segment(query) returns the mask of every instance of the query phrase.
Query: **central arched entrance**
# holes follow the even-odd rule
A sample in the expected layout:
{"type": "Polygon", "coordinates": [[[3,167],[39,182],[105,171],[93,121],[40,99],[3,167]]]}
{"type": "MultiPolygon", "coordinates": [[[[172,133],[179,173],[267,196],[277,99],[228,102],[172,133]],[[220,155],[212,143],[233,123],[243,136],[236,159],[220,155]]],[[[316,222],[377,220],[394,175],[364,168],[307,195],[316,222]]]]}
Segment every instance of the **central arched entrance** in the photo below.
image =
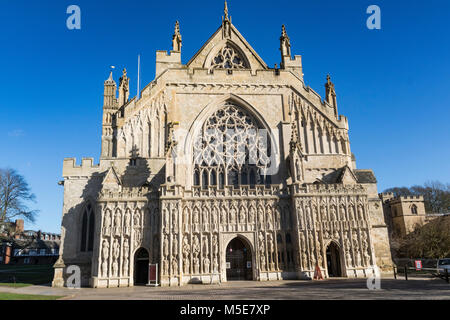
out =
{"type": "Polygon", "coordinates": [[[239,238],[234,238],[228,245],[226,251],[226,271],[227,281],[253,280],[252,263],[252,256],[251,251],[249,247],[244,241],[239,238]]]}
{"type": "Polygon", "coordinates": [[[149,255],[148,251],[144,248],[140,248],[136,251],[134,259],[134,284],[137,285],[146,285],[148,282],[149,259],[149,255]]]}
{"type": "Polygon", "coordinates": [[[340,250],[337,244],[333,242],[331,242],[328,246],[326,252],[328,275],[330,277],[341,277],[342,275],[341,260],[340,254],[340,250]]]}

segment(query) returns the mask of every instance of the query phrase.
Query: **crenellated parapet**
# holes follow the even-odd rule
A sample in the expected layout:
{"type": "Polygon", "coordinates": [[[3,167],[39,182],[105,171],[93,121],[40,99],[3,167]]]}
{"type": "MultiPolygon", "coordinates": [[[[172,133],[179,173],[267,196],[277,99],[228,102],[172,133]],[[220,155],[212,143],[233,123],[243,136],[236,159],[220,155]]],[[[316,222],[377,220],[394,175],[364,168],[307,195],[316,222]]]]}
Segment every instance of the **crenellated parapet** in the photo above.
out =
{"type": "Polygon", "coordinates": [[[81,165],[76,165],[76,158],[65,158],[63,164],[63,178],[74,177],[90,177],[94,172],[99,172],[100,168],[100,164],[94,165],[94,158],[82,158],[81,165]]]}

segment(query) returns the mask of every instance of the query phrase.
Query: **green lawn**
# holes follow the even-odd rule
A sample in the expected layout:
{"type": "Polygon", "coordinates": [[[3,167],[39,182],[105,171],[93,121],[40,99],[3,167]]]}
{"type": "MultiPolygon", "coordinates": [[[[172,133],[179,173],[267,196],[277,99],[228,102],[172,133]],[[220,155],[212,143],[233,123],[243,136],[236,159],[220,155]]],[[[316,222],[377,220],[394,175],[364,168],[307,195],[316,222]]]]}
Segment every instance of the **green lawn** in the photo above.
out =
{"type": "Polygon", "coordinates": [[[9,286],[22,287],[32,285],[37,285],[50,283],[52,281],[54,272],[52,265],[21,265],[17,266],[13,265],[0,265],[0,286],[9,286]]]}
{"type": "Polygon", "coordinates": [[[56,296],[36,295],[21,294],[7,293],[0,293],[0,300],[56,300],[60,298],[62,298],[62,296],[56,296]]]}

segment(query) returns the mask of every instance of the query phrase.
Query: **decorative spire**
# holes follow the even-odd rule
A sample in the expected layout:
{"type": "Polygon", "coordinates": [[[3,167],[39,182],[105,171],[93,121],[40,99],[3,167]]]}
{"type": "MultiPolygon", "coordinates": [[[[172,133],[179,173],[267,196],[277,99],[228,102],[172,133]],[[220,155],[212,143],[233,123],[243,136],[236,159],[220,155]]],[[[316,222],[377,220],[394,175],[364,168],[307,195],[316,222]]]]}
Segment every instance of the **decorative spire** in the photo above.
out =
{"type": "Polygon", "coordinates": [[[173,51],[177,51],[177,52],[181,51],[182,43],[182,36],[181,38],[180,30],[179,21],[176,21],[175,25],[174,34],[172,39],[173,51]]]}
{"type": "Polygon", "coordinates": [[[126,104],[128,102],[129,94],[129,79],[127,76],[127,72],[125,67],[123,70],[123,73],[121,78],[120,76],[119,83],[119,104],[122,105],[126,104]]]}
{"type": "Polygon", "coordinates": [[[225,21],[229,21],[228,12],[228,10],[227,1],[225,0],[224,5],[224,19],[225,21]]]}
{"type": "Polygon", "coordinates": [[[336,118],[338,116],[337,105],[336,93],[334,84],[331,82],[331,78],[329,74],[327,76],[327,82],[325,83],[326,95],[326,100],[334,109],[336,118]]]}
{"type": "Polygon", "coordinates": [[[280,65],[283,70],[285,67],[285,62],[286,60],[291,58],[290,40],[287,34],[286,29],[284,23],[282,26],[282,33],[280,39],[280,48],[282,59],[282,61],[280,65]]]}
{"type": "Polygon", "coordinates": [[[229,15],[227,1],[225,0],[224,5],[224,15],[222,18],[222,24],[223,38],[227,38],[231,37],[231,30],[230,26],[231,22],[231,18],[229,15]]]}
{"type": "Polygon", "coordinates": [[[111,65],[111,70],[108,78],[105,82],[105,84],[108,83],[112,83],[114,82],[113,77],[113,69],[116,67],[112,66],[111,65]]]}
{"type": "Polygon", "coordinates": [[[289,38],[286,31],[285,25],[283,23],[282,28],[282,36],[280,36],[284,39],[285,38],[289,39],[289,38]]]}

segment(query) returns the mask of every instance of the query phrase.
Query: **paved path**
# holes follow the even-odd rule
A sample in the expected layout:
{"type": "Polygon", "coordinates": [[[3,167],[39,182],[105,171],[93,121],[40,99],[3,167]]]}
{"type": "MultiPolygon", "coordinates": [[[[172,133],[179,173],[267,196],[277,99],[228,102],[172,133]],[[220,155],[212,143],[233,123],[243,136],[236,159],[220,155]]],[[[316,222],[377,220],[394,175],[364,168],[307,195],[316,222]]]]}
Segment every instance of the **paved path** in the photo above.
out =
{"type": "Polygon", "coordinates": [[[46,286],[33,286],[22,288],[12,288],[0,287],[0,292],[10,292],[27,294],[50,295],[60,295],[66,297],[63,299],[84,300],[176,300],[182,299],[189,300],[262,300],[273,299],[277,300],[342,299],[358,300],[363,299],[450,299],[450,285],[440,279],[411,279],[407,281],[400,279],[396,280],[384,277],[381,281],[381,290],[367,290],[365,279],[336,279],[320,281],[301,281],[297,280],[289,281],[254,282],[230,282],[218,285],[190,285],[182,287],[167,287],[163,288],[145,287],[116,288],[100,289],[85,288],[79,289],[53,288],[46,286]]]}

